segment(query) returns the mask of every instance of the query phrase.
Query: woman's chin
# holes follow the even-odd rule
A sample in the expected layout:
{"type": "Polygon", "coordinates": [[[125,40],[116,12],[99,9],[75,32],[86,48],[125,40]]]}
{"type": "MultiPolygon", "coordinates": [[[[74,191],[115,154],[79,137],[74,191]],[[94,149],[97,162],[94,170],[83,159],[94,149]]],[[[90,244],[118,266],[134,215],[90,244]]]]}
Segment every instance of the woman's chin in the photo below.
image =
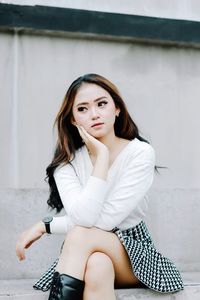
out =
{"type": "Polygon", "coordinates": [[[90,134],[95,138],[100,139],[98,138],[102,138],[106,135],[103,133],[98,132],[94,133],[94,132],[90,134]]]}

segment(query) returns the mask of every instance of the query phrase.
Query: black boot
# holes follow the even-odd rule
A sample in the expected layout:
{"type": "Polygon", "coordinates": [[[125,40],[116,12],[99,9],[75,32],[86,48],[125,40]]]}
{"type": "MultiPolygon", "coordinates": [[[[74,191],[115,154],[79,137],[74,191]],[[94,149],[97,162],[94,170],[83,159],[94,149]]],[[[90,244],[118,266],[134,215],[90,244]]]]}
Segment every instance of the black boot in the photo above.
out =
{"type": "Polygon", "coordinates": [[[65,274],[60,274],[59,272],[55,272],[54,274],[52,283],[48,300],[82,300],[83,296],[84,287],[85,283],[81,280],[65,274]]]}

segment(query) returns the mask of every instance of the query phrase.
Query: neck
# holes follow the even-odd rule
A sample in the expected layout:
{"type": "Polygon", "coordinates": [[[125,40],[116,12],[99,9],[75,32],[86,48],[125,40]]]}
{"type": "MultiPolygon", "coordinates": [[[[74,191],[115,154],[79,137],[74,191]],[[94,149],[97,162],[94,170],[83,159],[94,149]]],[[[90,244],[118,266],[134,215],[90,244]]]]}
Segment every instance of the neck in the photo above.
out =
{"type": "Polygon", "coordinates": [[[106,145],[108,149],[110,154],[115,150],[116,146],[117,145],[118,145],[121,139],[119,137],[115,136],[114,132],[113,132],[108,135],[97,139],[101,142],[105,145],[106,145]]]}

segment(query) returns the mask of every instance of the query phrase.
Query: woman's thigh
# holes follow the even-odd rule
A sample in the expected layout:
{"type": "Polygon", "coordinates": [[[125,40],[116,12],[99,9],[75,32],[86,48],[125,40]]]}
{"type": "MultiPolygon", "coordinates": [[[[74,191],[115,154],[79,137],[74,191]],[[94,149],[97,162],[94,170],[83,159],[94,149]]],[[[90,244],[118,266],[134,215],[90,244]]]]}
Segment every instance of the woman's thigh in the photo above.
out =
{"type": "Polygon", "coordinates": [[[93,228],[85,229],[88,231],[87,238],[89,238],[92,244],[92,252],[102,252],[106,254],[112,261],[115,273],[115,287],[126,287],[138,284],[139,280],[135,276],[133,273],[129,257],[124,247],[115,233],[109,232],[99,229],[95,227],[91,227],[93,228]]]}

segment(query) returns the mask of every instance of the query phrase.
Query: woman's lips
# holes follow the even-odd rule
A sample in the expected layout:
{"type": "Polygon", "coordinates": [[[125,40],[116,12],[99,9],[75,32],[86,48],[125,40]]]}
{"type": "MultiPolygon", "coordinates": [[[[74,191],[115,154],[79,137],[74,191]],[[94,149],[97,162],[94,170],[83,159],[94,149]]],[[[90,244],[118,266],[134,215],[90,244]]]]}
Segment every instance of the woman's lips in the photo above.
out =
{"type": "Polygon", "coordinates": [[[91,126],[93,127],[98,127],[104,124],[105,123],[97,123],[93,125],[91,126]]]}

